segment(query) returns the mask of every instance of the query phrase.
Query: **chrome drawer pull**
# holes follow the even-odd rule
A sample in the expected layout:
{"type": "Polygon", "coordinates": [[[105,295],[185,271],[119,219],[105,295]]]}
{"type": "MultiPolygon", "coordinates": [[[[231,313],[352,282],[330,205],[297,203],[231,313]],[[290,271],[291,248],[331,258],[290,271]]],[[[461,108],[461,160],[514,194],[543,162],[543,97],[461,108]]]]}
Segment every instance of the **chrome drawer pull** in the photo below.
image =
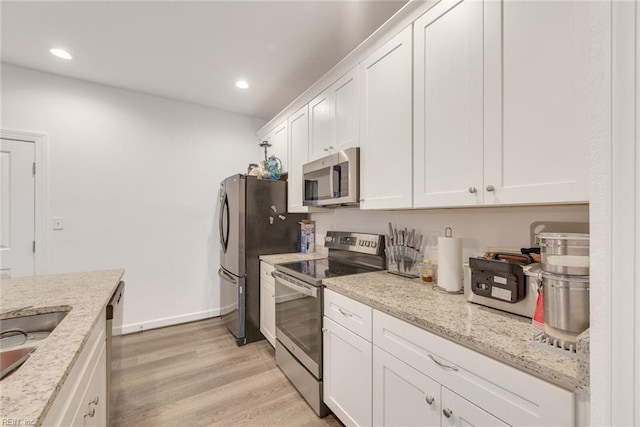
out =
{"type": "Polygon", "coordinates": [[[94,417],[95,413],[95,407],[92,407],[89,412],[86,412],[83,417],[83,418],[90,417],[94,417]]]}
{"type": "Polygon", "coordinates": [[[459,370],[458,367],[445,364],[437,360],[433,355],[429,354],[428,353],[428,357],[438,365],[446,369],[451,369],[449,370],[457,371],[459,370]]]}
{"type": "Polygon", "coordinates": [[[453,416],[453,411],[449,409],[443,409],[443,415],[447,418],[451,418],[452,414],[453,416]]]}
{"type": "Polygon", "coordinates": [[[353,315],[349,313],[345,312],[340,308],[338,308],[339,312],[343,315],[349,317],[353,317],[353,315]]]}
{"type": "Polygon", "coordinates": [[[432,405],[433,404],[435,400],[433,396],[426,396],[425,399],[426,403],[430,405],[432,405]]]}

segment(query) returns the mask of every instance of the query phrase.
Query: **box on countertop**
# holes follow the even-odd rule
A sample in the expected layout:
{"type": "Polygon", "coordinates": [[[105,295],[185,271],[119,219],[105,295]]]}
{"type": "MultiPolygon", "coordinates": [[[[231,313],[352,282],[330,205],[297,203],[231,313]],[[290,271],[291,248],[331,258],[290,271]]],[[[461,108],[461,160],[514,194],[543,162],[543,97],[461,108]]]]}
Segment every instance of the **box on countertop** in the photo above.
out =
{"type": "Polygon", "coordinates": [[[315,252],[315,221],[311,220],[303,220],[300,222],[301,228],[301,253],[311,253],[315,252]]]}

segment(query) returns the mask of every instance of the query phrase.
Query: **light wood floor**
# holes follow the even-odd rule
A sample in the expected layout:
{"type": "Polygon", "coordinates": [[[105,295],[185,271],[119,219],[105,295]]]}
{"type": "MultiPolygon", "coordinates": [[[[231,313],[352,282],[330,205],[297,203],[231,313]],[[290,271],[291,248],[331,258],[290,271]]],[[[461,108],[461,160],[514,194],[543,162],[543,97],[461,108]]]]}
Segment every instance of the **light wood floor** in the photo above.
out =
{"type": "Polygon", "coordinates": [[[112,425],[117,427],[142,426],[342,426],[333,415],[319,419],[276,365],[273,348],[265,340],[238,347],[219,317],[202,321],[149,331],[115,338],[112,395],[112,425]]]}

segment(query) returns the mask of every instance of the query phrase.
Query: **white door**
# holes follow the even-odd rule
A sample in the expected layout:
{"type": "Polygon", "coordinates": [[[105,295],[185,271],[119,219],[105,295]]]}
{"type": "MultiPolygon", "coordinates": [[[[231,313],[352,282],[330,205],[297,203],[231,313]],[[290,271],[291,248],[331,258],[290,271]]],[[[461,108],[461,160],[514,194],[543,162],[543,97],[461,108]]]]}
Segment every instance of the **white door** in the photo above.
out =
{"type": "Polygon", "coordinates": [[[333,100],[335,133],[335,143],[332,148],[337,151],[359,146],[359,114],[358,105],[357,66],[331,86],[333,100]]]}
{"type": "Polygon", "coordinates": [[[508,424],[504,423],[495,417],[444,387],[442,387],[442,412],[441,423],[442,427],[454,426],[459,427],[508,427],[508,424]]]}
{"type": "Polygon", "coordinates": [[[408,26],[359,64],[359,78],[361,102],[360,136],[361,178],[361,209],[399,209],[412,207],[413,180],[412,165],[412,27],[408,26]]]}
{"type": "Polygon", "coordinates": [[[34,251],[35,231],[35,178],[34,174],[35,144],[28,142],[0,139],[0,180],[1,201],[0,214],[1,218],[0,241],[0,275],[14,277],[35,275],[35,255],[34,251]]]}
{"type": "Polygon", "coordinates": [[[414,23],[414,207],[466,206],[482,204],[483,166],[483,2],[474,0],[443,0],[427,12],[414,23]]]}
{"type": "Polygon", "coordinates": [[[440,384],[374,345],[373,364],[373,426],[416,426],[439,427],[441,422],[440,409],[440,384]]]}
{"type": "Polygon", "coordinates": [[[485,153],[484,204],[492,204],[573,202],[588,201],[589,109],[590,63],[589,2],[579,0],[563,1],[485,1],[485,153]]]}
{"type": "Polygon", "coordinates": [[[323,372],[324,379],[323,392],[323,399],[325,403],[338,417],[346,426],[370,426],[372,418],[372,374],[371,370],[372,356],[372,344],[328,318],[324,315],[323,372]]]}
{"type": "Polygon", "coordinates": [[[309,138],[309,129],[308,106],[306,105],[289,117],[288,121],[289,143],[289,174],[287,183],[288,185],[288,212],[308,212],[308,207],[303,206],[303,185],[302,166],[308,162],[309,138]]]}

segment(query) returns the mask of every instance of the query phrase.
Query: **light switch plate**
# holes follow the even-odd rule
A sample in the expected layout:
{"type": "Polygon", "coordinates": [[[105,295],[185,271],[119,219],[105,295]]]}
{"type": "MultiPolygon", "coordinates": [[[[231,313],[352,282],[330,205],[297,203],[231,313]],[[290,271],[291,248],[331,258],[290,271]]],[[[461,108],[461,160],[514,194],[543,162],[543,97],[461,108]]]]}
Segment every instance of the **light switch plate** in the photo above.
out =
{"type": "Polygon", "coordinates": [[[63,217],[54,217],[52,220],[52,229],[55,230],[64,230],[64,226],[63,217]]]}

